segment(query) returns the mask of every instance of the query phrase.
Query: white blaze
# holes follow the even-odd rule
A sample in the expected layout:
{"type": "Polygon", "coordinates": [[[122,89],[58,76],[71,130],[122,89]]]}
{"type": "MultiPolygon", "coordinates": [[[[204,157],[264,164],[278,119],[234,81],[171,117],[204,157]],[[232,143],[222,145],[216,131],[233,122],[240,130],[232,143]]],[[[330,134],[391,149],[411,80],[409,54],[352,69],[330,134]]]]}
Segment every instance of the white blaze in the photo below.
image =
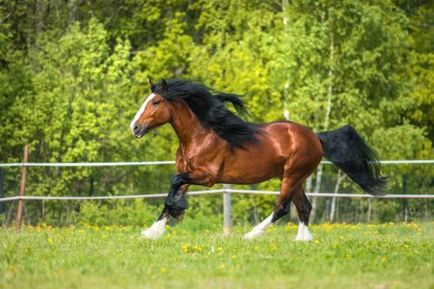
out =
{"type": "Polygon", "coordinates": [[[153,93],[151,93],[146,99],[142,105],[139,110],[136,114],[133,120],[131,121],[130,126],[131,129],[133,134],[134,134],[134,128],[135,124],[140,117],[143,113],[146,108],[147,104],[155,97],[155,94],[153,93]]]}

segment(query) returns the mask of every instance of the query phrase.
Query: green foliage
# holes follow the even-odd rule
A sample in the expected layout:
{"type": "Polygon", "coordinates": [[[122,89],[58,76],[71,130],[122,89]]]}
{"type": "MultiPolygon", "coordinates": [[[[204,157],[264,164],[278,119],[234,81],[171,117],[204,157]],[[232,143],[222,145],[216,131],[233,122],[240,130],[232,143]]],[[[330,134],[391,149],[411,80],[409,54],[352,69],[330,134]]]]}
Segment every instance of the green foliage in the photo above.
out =
{"type": "Polygon", "coordinates": [[[152,222],[155,218],[156,211],[154,207],[149,205],[142,201],[136,200],[129,206],[128,210],[125,209],[127,203],[123,201],[112,204],[100,205],[90,202],[80,207],[80,212],[77,223],[81,225],[91,225],[102,226],[115,225],[143,226],[152,222]]]}

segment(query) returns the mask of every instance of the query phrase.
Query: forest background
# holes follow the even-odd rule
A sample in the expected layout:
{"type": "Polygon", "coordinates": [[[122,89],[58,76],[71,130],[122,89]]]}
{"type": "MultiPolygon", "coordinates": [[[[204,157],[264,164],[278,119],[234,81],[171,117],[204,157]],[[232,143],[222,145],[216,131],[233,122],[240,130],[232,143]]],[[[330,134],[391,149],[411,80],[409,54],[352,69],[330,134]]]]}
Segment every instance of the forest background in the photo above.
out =
{"type": "MultiPolygon", "coordinates": [[[[21,162],[24,144],[30,144],[30,162],[84,162],[173,160],[178,142],[170,127],[166,126],[139,140],[132,137],[128,124],[148,93],[148,78],[181,78],[197,80],[217,90],[241,94],[251,113],[250,121],[259,122],[287,119],[307,125],[315,131],[330,130],[349,123],[376,149],[381,159],[433,159],[434,119],[434,2],[419,0],[374,0],[370,1],[336,0],[197,0],[125,0],[121,1],[49,0],[0,0],[0,162],[21,162]]],[[[167,192],[174,166],[153,167],[87,168],[31,168],[28,179],[27,195],[74,196],[135,194],[167,192]]],[[[26,202],[25,221],[32,224],[43,222],[60,225],[80,223],[141,225],[152,220],[158,214],[162,201],[137,200],[108,202],[26,202]]],[[[426,200],[344,200],[314,199],[314,221],[364,222],[405,221],[411,219],[432,219],[433,202],[426,200]]],[[[389,181],[388,193],[423,194],[434,193],[434,171],[431,165],[383,166],[389,181]]],[[[257,221],[269,213],[273,205],[273,196],[233,196],[233,213],[236,224],[257,221]]],[[[314,192],[362,192],[333,167],[324,165],[305,183],[306,190],[314,192]]],[[[190,198],[188,217],[192,220],[221,220],[221,196],[190,198]]],[[[0,197],[17,195],[21,168],[1,168],[0,173],[0,197]]],[[[15,203],[0,203],[0,221],[7,225],[13,220],[15,203]]],[[[271,181],[251,188],[278,190],[278,181],[271,181]]]]}

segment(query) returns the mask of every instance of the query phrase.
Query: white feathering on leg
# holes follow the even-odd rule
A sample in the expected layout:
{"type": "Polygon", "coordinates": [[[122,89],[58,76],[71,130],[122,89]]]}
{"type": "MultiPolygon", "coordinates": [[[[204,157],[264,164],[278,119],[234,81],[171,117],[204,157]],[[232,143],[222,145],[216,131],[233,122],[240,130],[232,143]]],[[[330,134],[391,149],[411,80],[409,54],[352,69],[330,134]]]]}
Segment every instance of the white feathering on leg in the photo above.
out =
{"type": "Polygon", "coordinates": [[[297,239],[294,239],[298,241],[303,239],[304,228],[304,224],[303,222],[299,222],[296,238],[297,239]]]}
{"type": "Polygon", "coordinates": [[[304,241],[310,241],[314,238],[313,237],[309,230],[308,226],[304,226],[305,231],[304,234],[304,241]]]}
{"type": "Polygon", "coordinates": [[[298,232],[295,240],[300,241],[310,241],[314,238],[313,237],[308,228],[308,226],[304,225],[304,222],[301,222],[299,223],[298,232]]]}
{"type": "Polygon", "coordinates": [[[149,228],[145,230],[142,230],[141,235],[141,237],[154,240],[162,237],[165,231],[165,226],[167,221],[167,217],[164,218],[156,222],[149,228]]]}
{"type": "Polygon", "coordinates": [[[272,220],[274,213],[273,213],[262,222],[253,228],[250,232],[245,234],[244,237],[245,239],[250,240],[251,240],[261,235],[267,227],[271,224],[272,224],[272,220]]]}

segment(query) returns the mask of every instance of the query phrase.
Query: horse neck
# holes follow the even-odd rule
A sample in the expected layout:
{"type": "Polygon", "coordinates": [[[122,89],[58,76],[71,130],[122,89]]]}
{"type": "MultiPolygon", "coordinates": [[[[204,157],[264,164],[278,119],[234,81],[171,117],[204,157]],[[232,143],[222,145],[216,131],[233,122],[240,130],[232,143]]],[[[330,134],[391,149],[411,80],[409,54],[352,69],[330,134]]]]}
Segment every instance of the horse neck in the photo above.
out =
{"type": "Polygon", "coordinates": [[[205,129],[197,117],[188,107],[185,103],[179,102],[174,102],[173,105],[172,117],[170,123],[174,130],[177,135],[181,145],[187,146],[192,143],[193,139],[209,134],[208,129],[205,129]]]}

